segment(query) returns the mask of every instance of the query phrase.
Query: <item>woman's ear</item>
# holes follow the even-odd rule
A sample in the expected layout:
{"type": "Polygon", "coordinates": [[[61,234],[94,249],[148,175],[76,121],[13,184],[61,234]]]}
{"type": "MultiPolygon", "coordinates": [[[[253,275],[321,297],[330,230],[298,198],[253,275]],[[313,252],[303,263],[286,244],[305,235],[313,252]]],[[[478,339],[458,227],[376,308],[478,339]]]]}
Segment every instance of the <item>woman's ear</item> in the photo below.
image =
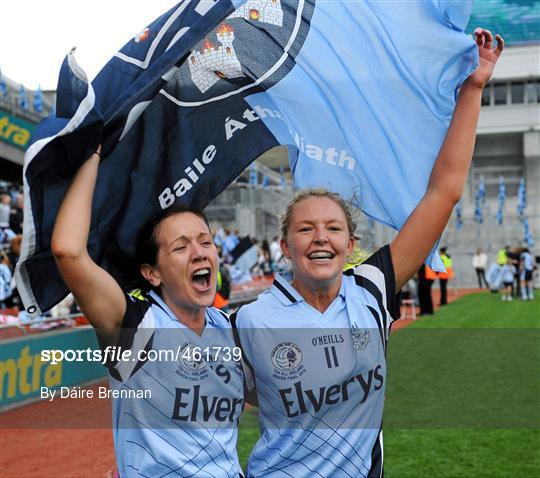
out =
{"type": "Polygon", "coordinates": [[[143,264],[140,268],[141,275],[154,287],[158,287],[161,285],[161,281],[160,274],[156,271],[154,267],[153,267],[148,264],[143,264]]]}
{"type": "Polygon", "coordinates": [[[280,244],[281,250],[283,254],[286,258],[290,259],[290,252],[286,241],[283,238],[280,240],[280,244]]]}
{"type": "Polygon", "coordinates": [[[352,235],[349,239],[347,255],[349,255],[354,251],[356,244],[356,240],[352,235]]]}

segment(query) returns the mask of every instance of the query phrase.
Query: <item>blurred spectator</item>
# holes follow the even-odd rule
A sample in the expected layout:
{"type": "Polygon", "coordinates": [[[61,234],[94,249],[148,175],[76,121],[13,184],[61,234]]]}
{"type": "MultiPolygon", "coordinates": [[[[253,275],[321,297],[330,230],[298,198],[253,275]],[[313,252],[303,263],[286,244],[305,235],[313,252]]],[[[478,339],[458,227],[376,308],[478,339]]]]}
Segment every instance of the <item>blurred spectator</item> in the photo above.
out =
{"type": "Polygon", "coordinates": [[[274,271],[280,274],[286,281],[291,282],[293,278],[292,277],[292,269],[290,261],[282,254],[278,262],[274,264],[274,271]]]}
{"type": "Polygon", "coordinates": [[[0,254],[0,308],[3,309],[9,306],[9,301],[12,295],[12,274],[10,269],[8,265],[9,260],[5,252],[1,251],[0,254]]]}
{"type": "Polygon", "coordinates": [[[228,268],[224,263],[220,263],[218,271],[217,284],[217,289],[216,296],[214,300],[213,306],[226,312],[228,311],[229,300],[231,292],[231,277],[228,268]]]}
{"type": "Polygon", "coordinates": [[[257,245],[257,241],[252,240],[249,236],[245,236],[240,240],[238,244],[231,253],[231,258],[233,266],[228,270],[231,274],[233,284],[236,284],[248,282],[252,280],[251,271],[257,264],[259,256],[259,248],[257,245]]]}
{"type": "Polygon", "coordinates": [[[433,315],[433,304],[431,291],[433,283],[437,276],[433,270],[424,264],[421,267],[418,272],[418,298],[420,309],[420,315],[433,315]]]}
{"type": "Polygon", "coordinates": [[[21,233],[11,239],[9,246],[9,250],[7,252],[7,256],[9,260],[9,264],[8,264],[13,274],[21,252],[22,237],[21,233]]]}
{"type": "Polygon", "coordinates": [[[488,262],[487,254],[481,249],[483,248],[478,248],[472,260],[472,264],[475,269],[477,276],[479,288],[483,288],[483,284],[487,288],[488,286],[485,275],[485,271],[487,266],[487,260],[488,262]]]}
{"type": "Polygon", "coordinates": [[[228,268],[225,264],[222,258],[223,251],[221,246],[216,246],[217,248],[219,260],[219,265],[217,281],[217,291],[216,296],[214,300],[213,306],[220,309],[224,311],[228,311],[229,300],[231,291],[231,276],[228,268]]]}
{"type": "Polygon", "coordinates": [[[12,231],[16,234],[22,234],[23,220],[24,201],[24,197],[22,193],[17,193],[15,197],[15,203],[11,209],[9,221],[9,226],[12,231]]]}
{"type": "Polygon", "coordinates": [[[533,300],[534,297],[533,292],[533,286],[532,282],[533,272],[535,268],[534,259],[530,252],[529,248],[524,248],[520,256],[520,266],[521,292],[521,296],[522,300],[533,300]]]}
{"type": "Polygon", "coordinates": [[[521,297],[520,268],[520,259],[522,248],[518,247],[511,248],[513,249],[508,248],[506,253],[507,259],[511,260],[514,267],[514,275],[513,296],[517,298],[521,297]]]}
{"type": "Polygon", "coordinates": [[[264,252],[268,252],[268,255],[271,256],[270,248],[269,243],[267,239],[264,239],[261,244],[261,250],[264,252]]]}
{"type": "Polygon", "coordinates": [[[275,236],[272,241],[269,247],[270,256],[273,263],[276,264],[280,261],[282,254],[278,236],[275,236]]]}
{"type": "Polygon", "coordinates": [[[505,247],[500,249],[497,254],[497,264],[502,267],[502,266],[506,265],[507,259],[507,255],[510,251],[510,247],[509,246],[505,246],[505,247]]]}
{"type": "Polygon", "coordinates": [[[231,253],[239,243],[240,241],[237,234],[237,231],[230,231],[226,228],[225,231],[226,235],[222,242],[223,255],[226,257],[230,255],[231,253]]]}
{"type": "Polygon", "coordinates": [[[401,294],[400,296],[400,300],[412,300],[415,306],[419,305],[418,298],[418,294],[417,277],[409,279],[402,288],[401,294]]]}
{"type": "Polygon", "coordinates": [[[15,237],[15,233],[9,228],[0,228],[0,249],[4,249],[8,247],[8,245],[13,238],[15,237]]]}
{"type": "Polygon", "coordinates": [[[512,258],[507,257],[507,262],[502,268],[501,272],[502,276],[503,288],[501,289],[502,295],[501,299],[504,301],[512,301],[512,288],[514,280],[514,276],[516,272],[516,268],[513,264],[512,258]]]}
{"type": "Polygon", "coordinates": [[[440,247],[440,256],[447,272],[438,272],[440,287],[440,306],[443,306],[447,304],[447,283],[453,276],[453,261],[447,253],[447,247],[440,247]]]}
{"type": "Polygon", "coordinates": [[[225,238],[226,234],[223,228],[221,226],[213,235],[215,245],[221,247],[225,238]]]}
{"type": "Polygon", "coordinates": [[[9,228],[9,224],[11,211],[11,195],[4,193],[0,195],[0,228],[6,229],[9,228]]]}
{"type": "Polygon", "coordinates": [[[267,277],[272,277],[275,268],[272,262],[270,257],[270,253],[268,250],[262,249],[257,262],[257,267],[260,275],[267,277]]]}
{"type": "MultiPolygon", "coordinates": [[[[14,274],[16,265],[20,256],[22,240],[22,235],[19,234],[11,239],[10,243],[9,248],[6,253],[8,260],[8,266],[10,269],[12,275],[14,274]]],[[[7,306],[11,308],[16,307],[20,309],[22,303],[14,280],[12,280],[12,293],[10,297],[7,301],[7,306]]]]}

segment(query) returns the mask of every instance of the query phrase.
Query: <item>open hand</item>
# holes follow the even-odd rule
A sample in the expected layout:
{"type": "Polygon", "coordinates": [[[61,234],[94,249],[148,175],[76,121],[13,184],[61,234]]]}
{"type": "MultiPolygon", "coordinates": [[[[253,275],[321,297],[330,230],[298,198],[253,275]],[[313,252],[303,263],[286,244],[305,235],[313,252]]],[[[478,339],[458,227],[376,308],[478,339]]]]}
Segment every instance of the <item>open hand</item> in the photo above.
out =
{"type": "Polygon", "coordinates": [[[482,89],[492,76],[495,66],[504,48],[504,40],[498,33],[495,37],[497,45],[493,50],[493,36],[490,31],[478,27],[474,32],[479,54],[479,64],[475,71],[470,75],[466,81],[466,84],[482,89]]]}

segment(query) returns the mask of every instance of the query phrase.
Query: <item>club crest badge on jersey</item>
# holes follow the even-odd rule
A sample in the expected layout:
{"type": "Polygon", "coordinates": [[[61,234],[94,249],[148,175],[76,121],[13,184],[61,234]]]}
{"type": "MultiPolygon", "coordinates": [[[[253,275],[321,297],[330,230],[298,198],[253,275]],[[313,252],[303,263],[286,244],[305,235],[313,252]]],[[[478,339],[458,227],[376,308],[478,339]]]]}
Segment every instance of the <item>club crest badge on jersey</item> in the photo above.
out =
{"type": "Polygon", "coordinates": [[[353,347],[356,351],[365,350],[367,346],[370,342],[370,331],[367,329],[359,329],[356,325],[352,325],[351,329],[351,333],[352,337],[353,347]]]}
{"type": "Polygon", "coordinates": [[[186,342],[180,347],[178,365],[175,373],[186,379],[197,381],[207,378],[208,374],[207,369],[208,364],[202,354],[196,353],[192,343],[186,342]]]}
{"type": "Polygon", "coordinates": [[[305,367],[301,364],[303,357],[303,353],[299,346],[292,342],[282,342],[272,349],[271,358],[274,368],[274,377],[282,379],[291,379],[299,377],[305,372],[305,367]]]}

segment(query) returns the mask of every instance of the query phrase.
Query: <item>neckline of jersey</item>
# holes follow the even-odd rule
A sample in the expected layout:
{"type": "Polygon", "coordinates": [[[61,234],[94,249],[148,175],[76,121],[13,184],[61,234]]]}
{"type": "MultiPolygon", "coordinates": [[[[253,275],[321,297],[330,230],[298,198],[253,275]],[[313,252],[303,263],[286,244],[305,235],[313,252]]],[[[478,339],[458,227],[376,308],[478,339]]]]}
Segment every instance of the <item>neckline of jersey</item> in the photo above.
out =
{"type": "Polygon", "coordinates": [[[338,306],[340,297],[345,302],[345,285],[346,281],[342,279],[341,285],[337,296],[330,304],[324,312],[321,312],[310,305],[300,293],[286,280],[280,274],[276,274],[272,286],[270,290],[272,294],[286,306],[305,304],[310,311],[314,313],[319,317],[324,317],[328,315],[333,315],[335,310],[338,306]]]}
{"type": "Polygon", "coordinates": [[[212,325],[214,322],[212,318],[209,313],[209,309],[206,307],[205,314],[205,324],[202,332],[200,336],[180,321],[160,296],[153,291],[150,291],[149,295],[151,302],[161,309],[166,315],[168,319],[172,321],[177,327],[185,329],[189,331],[197,337],[202,338],[208,328],[209,324],[212,325]]]}

